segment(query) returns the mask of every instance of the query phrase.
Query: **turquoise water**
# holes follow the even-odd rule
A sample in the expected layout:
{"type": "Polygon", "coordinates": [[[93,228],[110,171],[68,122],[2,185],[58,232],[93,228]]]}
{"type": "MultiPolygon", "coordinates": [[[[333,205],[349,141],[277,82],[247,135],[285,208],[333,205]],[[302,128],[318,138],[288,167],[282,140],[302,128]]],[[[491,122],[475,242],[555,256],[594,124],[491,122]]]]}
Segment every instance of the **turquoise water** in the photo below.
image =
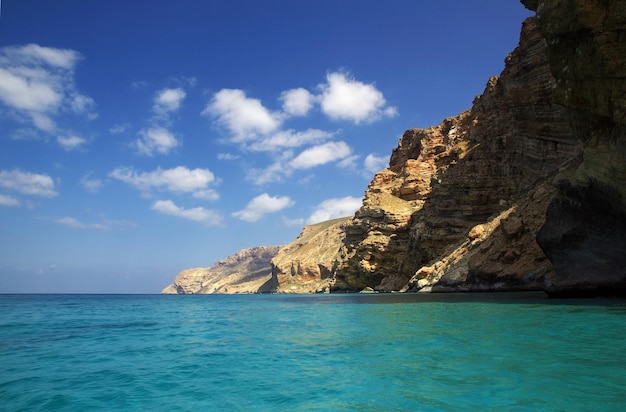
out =
{"type": "Polygon", "coordinates": [[[422,295],[211,295],[177,296],[139,295],[0,295],[0,410],[135,410],[166,411],[211,410],[428,411],[492,410],[505,411],[611,411],[626,410],[626,300],[552,300],[530,294],[422,295]]]}

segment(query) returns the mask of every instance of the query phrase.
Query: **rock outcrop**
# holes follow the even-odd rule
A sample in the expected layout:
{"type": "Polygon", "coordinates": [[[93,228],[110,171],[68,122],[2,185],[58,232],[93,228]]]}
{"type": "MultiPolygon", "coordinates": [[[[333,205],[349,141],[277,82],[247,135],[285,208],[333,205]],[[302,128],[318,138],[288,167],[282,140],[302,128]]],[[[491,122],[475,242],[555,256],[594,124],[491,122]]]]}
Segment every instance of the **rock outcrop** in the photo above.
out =
{"type": "Polygon", "coordinates": [[[345,235],[344,227],[349,218],[340,218],[308,226],[305,226],[303,230],[295,240],[282,248],[272,260],[272,275],[273,285],[277,293],[309,293],[328,292],[333,282],[337,264],[337,253],[342,246],[345,235]]]}
{"type": "Polygon", "coordinates": [[[542,288],[546,276],[552,275],[552,267],[535,241],[553,189],[546,183],[564,167],[580,158],[581,145],[574,135],[565,108],[553,102],[553,93],[556,82],[550,70],[545,41],[540,32],[536,18],[529,18],[523,24],[519,46],[506,59],[506,66],[500,77],[490,79],[483,94],[476,98],[470,110],[428,129],[414,129],[406,131],[391,156],[389,167],[376,175],[367,189],[363,206],[346,229],[347,234],[334,285],[335,290],[359,290],[368,286],[380,291],[401,290],[501,290],[542,288]]]}
{"type": "Polygon", "coordinates": [[[299,236],[292,242],[284,246],[256,247],[243,250],[223,260],[208,268],[196,268],[184,270],[177,275],[173,283],[162,290],[163,294],[224,294],[247,293],[311,293],[328,292],[333,281],[337,262],[337,253],[345,236],[344,225],[350,218],[344,217],[304,227],[299,236]]]}
{"type": "Polygon", "coordinates": [[[580,159],[558,175],[554,182],[559,192],[550,203],[545,222],[538,236],[538,243],[554,265],[555,273],[546,280],[546,290],[555,295],[626,294],[626,2],[622,0],[535,0],[522,2],[529,8],[536,11],[540,30],[546,41],[551,71],[557,80],[552,99],[567,108],[567,118],[571,125],[575,136],[585,146],[580,159]]]}
{"type": "Polygon", "coordinates": [[[204,294],[265,293],[273,291],[271,259],[278,253],[280,246],[261,246],[245,249],[217,262],[212,267],[188,269],[179,273],[172,284],[163,289],[162,294],[204,294]]]}
{"type": "Polygon", "coordinates": [[[538,14],[523,22],[519,45],[505,60],[505,68],[499,77],[492,77],[469,110],[428,129],[407,130],[390,156],[389,167],[377,173],[366,189],[363,205],[353,217],[306,227],[294,242],[273,253],[271,265],[250,266],[246,270],[264,274],[255,286],[239,289],[240,280],[225,280],[230,274],[203,268],[180,272],[174,284],[164,290],[176,293],[232,293],[240,290],[291,293],[330,291],[472,291],[544,290],[555,296],[610,294],[626,294],[626,0],[521,0],[524,5],[538,14]]]}

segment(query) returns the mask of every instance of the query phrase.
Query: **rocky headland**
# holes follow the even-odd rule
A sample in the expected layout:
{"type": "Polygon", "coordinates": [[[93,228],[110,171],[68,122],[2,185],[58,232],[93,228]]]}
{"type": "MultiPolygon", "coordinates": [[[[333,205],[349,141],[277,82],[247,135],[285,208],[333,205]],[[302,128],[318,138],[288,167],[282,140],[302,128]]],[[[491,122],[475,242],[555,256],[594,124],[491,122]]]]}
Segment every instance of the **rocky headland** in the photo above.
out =
{"type": "Polygon", "coordinates": [[[476,97],[470,109],[431,128],[407,130],[391,154],[389,167],[377,173],[366,189],[363,204],[353,217],[305,227],[296,241],[263,256],[269,260],[235,276],[220,271],[223,281],[217,279],[214,268],[182,271],[164,293],[220,293],[257,292],[301,293],[328,291],[487,291],[544,290],[555,296],[611,294],[626,294],[626,2],[622,0],[523,0],[523,4],[537,14],[523,22],[518,47],[506,57],[504,72],[489,79],[482,95],[476,97]],[[263,274],[255,284],[245,275],[254,273],[263,274]]]}

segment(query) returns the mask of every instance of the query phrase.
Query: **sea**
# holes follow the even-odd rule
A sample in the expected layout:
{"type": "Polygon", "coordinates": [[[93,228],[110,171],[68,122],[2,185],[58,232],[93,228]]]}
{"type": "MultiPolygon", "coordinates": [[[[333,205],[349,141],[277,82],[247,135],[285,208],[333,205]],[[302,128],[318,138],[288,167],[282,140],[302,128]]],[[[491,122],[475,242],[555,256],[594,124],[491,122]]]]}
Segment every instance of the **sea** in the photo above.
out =
{"type": "Polygon", "coordinates": [[[394,411],[626,411],[626,299],[550,299],[541,293],[475,293],[471,294],[331,294],[309,295],[0,295],[0,411],[16,411],[394,411]]]}

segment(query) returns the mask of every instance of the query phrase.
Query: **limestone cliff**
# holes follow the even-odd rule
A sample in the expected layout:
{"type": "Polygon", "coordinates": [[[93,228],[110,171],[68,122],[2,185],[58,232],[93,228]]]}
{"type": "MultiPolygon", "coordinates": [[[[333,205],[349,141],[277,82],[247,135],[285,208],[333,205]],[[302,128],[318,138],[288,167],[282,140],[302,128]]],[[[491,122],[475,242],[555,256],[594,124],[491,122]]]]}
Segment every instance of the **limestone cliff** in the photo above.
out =
{"type": "Polygon", "coordinates": [[[327,292],[334,281],[334,275],[337,264],[337,253],[341,247],[345,236],[344,227],[349,218],[341,218],[304,227],[303,231],[294,241],[280,249],[278,253],[272,260],[272,276],[273,284],[277,293],[306,293],[327,292]]]}
{"type": "MultiPolygon", "coordinates": [[[[523,22],[518,46],[505,60],[505,68],[499,77],[492,77],[469,110],[428,129],[407,130],[390,156],[389,167],[376,174],[366,190],[362,207],[351,218],[305,227],[299,237],[259,268],[265,281],[240,290],[284,292],[359,291],[369,287],[379,291],[440,291],[545,290],[554,295],[626,294],[626,0],[521,0],[538,15],[523,22]]],[[[239,281],[221,281],[208,268],[181,272],[172,286],[163,290],[178,293],[233,293],[239,281]]]]}
{"type": "Polygon", "coordinates": [[[581,294],[626,294],[626,0],[535,0],[522,2],[529,8],[536,11],[540,30],[547,42],[547,50],[551,71],[557,80],[552,100],[567,107],[567,118],[571,125],[575,136],[584,146],[583,155],[554,180],[559,192],[550,203],[545,221],[537,241],[554,265],[555,273],[547,279],[546,289],[549,293],[562,295],[581,294]]]}
{"type": "Polygon", "coordinates": [[[280,246],[262,246],[242,250],[231,256],[217,262],[212,267],[188,269],[179,273],[172,284],[163,289],[162,294],[199,294],[240,293],[261,293],[273,291],[272,282],[272,271],[271,260],[279,250],[280,246]]]}
{"type": "Polygon", "coordinates": [[[346,229],[347,234],[334,285],[335,290],[358,290],[368,286],[381,291],[414,289],[443,290],[501,290],[542,288],[546,276],[552,275],[552,267],[535,240],[553,189],[547,182],[563,167],[579,158],[581,146],[572,131],[565,108],[553,102],[553,93],[556,82],[550,71],[545,39],[541,36],[536,17],[523,22],[519,46],[506,59],[502,75],[490,79],[483,94],[476,98],[471,109],[432,128],[407,130],[392,153],[389,167],[376,175],[367,189],[363,206],[346,229]]]}

